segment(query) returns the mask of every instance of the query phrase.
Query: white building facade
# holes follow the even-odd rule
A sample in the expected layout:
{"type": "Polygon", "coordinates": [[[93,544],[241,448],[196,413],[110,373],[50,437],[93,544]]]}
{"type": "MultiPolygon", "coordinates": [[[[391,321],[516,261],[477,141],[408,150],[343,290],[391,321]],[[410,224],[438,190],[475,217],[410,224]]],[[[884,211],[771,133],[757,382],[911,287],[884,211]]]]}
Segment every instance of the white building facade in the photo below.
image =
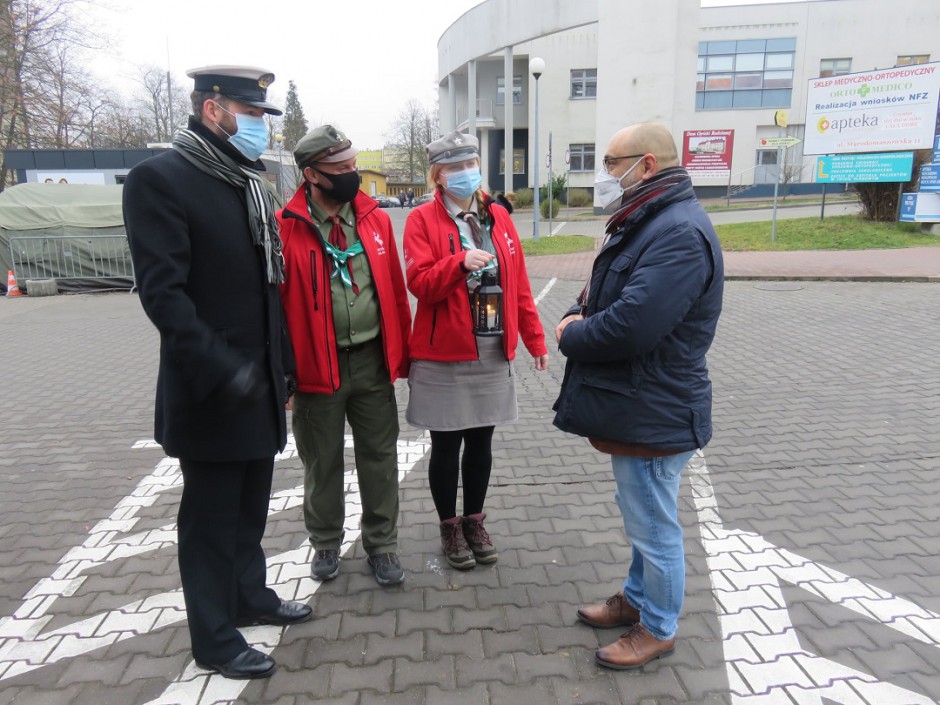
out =
{"type": "Polygon", "coordinates": [[[595,173],[611,135],[625,125],[646,121],[661,121],[671,130],[681,152],[686,131],[734,131],[728,176],[692,176],[699,194],[720,195],[744,185],[772,184],[776,179],[813,191],[815,157],[804,157],[799,144],[784,151],[761,146],[761,139],[788,136],[803,139],[807,81],[814,78],[940,60],[940,0],[830,0],[702,8],[697,0],[487,0],[464,14],[442,35],[438,43],[441,128],[473,132],[480,138],[484,184],[491,191],[510,191],[534,185],[536,80],[529,72],[529,59],[540,56],[546,67],[538,80],[539,184],[547,183],[547,161],[550,135],[553,173],[567,172],[569,186],[592,189],[595,173]],[[778,111],[785,111],[787,128],[776,125],[778,111]],[[508,160],[514,174],[506,174],[508,160]]]}

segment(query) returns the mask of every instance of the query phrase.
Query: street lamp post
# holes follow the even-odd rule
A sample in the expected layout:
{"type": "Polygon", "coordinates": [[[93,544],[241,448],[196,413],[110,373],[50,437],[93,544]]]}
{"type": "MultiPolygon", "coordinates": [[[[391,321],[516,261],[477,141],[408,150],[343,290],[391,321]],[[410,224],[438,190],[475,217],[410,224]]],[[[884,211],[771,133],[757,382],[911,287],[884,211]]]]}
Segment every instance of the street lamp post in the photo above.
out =
{"type": "Polygon", "coordinates": [[[282,199],[286,198],[286,194],[283,169],[282,153],[284,136],[280,133],[276,133],[273,137],[278,155],[278,161],[279,165],[278,178],[279,192],[282,199]]]}
{"type": "MultiPolygon", "coordinates": [[[[534,167],[534,225],[533,236],[534,240],[539,241],[539,212],[540,202],[539,191],[539,164],[540,156],[538,139],[539,135],[539,79],[545,68],[545,61],[538,57],[533,57],[529,63],[529,70],[535,80],[534,136],[534,155],[532,160],[534,167]]],[[[510,157],[507,155],[507,165],[510,157]]]]}

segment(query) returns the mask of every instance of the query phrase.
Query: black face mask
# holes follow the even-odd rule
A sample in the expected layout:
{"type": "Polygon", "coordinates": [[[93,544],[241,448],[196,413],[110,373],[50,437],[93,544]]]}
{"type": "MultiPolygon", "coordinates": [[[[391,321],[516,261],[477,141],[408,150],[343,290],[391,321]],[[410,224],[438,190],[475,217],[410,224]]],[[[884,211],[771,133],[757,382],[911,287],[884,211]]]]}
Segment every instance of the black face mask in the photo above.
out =
{"type": "Polygon", "coordinates": [[[313,167],[314,171],[330,180],[333,185],[330,189],[321,183],[316,186],[327,196],[337,202],[342,203],[352,202],[359,190],[360,182],[359,170],[338,174],[325,173],[313,167]]]}

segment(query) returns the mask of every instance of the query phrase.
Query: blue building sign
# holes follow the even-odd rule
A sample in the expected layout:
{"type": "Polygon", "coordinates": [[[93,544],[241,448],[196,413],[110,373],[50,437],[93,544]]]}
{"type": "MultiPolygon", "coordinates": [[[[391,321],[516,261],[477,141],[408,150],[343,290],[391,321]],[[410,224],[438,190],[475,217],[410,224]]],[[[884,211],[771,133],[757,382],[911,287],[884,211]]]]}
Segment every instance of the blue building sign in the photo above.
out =
{"type": "Polygon", "coordinates": [[[921,167],[918,192],[940,192],[940,162],[933,164],[926,164],[921,167]]]}
{"type": "Polygon", "coordinates": [[[903,222],[940,222],[940,193],[929,193],[920,192],[916,193],[906,193],[902,194],[899,220],[903,222]]]}
{"type": "Polygon", "coordinates": [[[908,182],[911,178],[914,156],[913,152],[893,152],[891,153],[866,153],[831,155],[817,157],[816,183],[859,183],[908,182]]]}

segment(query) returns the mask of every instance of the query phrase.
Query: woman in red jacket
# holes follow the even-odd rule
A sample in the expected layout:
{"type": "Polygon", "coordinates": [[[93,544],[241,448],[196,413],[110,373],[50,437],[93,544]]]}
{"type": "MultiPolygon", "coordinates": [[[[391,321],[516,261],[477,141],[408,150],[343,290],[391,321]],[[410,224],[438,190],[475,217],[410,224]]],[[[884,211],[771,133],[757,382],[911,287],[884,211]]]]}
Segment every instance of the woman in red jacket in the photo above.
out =
{"type": "Polygon", "coordinates": [[[546,370],[548,358],[543,329],[533,300],[519,237],[506,209],[492,201],[480,188],[481,181],[478,142],[473,136],[452,132],[427,146],[430,169],[429,181],[436,191],[434,200],[417,208],[407,219],[403,240],[408,288],[418,301],[409,347],[412,360],[409,379],[410,397],[406,418],[411,425],[430,430],[429,486],[439,517],[443,551],[449,564],[462,570],[497,561],[497,551],[483,524],[483,509],[492,463],[491,443],[495,426],[517,419],[514,371],[511,364],[520,335],[538,370],[546,370]],[[502,335],[475,334],[469,296],[479,285],[483,275],[498,282],[502,290],[502,335]],[[463,516],[457,516],[456,505],[458,480],[463,477],[463,516]]]}

